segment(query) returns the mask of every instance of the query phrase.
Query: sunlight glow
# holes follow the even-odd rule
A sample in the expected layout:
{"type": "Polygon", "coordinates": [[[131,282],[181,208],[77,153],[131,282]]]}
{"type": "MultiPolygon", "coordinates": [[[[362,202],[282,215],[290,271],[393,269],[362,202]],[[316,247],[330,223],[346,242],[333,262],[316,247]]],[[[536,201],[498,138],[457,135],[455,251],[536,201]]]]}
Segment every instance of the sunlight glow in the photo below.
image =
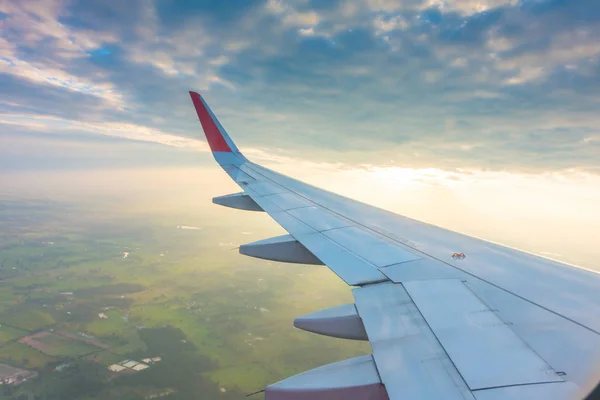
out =
{"type": "Polygon", "coordinates": [[[298,163],[280,163],[270,166],[275,170],[291,175],[312,184],[390,211],[452,230],[497,242],[548,257],[598,270],[597,260],[600,255],[595,238],[600,237],[600,216],[597,210],[600,203],[600,176],[576,171],[568,171],[539,174],[520,174],[505,172],[471,171],[467,170],[446,171],[433,168],[419,169],[396,167],[378,167],[348,168],[334,164],[300,162],[303,167],[298,168],[298,163]]]}

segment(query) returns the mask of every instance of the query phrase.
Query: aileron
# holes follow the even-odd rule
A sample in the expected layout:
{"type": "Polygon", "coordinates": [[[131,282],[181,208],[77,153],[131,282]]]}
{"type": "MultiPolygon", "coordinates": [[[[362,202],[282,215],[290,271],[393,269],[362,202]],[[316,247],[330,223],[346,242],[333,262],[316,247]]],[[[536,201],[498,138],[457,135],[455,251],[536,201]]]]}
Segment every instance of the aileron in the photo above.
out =
{"type": "Polygon", "coordinates": [[[386,283],[353,290],[356,306],[362,319],[373,350],[373,356],[383,383],[385,384],[390,399],[410,399],[423,400],[438,399],[461,400],[475,400],[471,392],[408,295],[402,285],[386,283]]]}
{"type": "Polygon", "coordinates": [[[358,286],[386,281],[389,279],[383,274],[372,264],[356,255],[327,238],[320,233],[313,234],[304,234],[295,236],[302,244],[329,267],[336,274],[349,285],[354,286],[358,286]]]}

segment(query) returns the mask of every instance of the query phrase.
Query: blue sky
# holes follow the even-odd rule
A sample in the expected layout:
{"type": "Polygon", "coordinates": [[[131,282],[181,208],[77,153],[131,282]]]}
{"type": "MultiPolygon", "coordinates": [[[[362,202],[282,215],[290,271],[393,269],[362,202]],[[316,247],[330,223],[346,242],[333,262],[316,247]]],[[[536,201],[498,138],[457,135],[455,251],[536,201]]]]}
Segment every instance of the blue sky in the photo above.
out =
{"type": "Polygon", "coordinates": [[[5,0],[0,7],[0,168],[112,165],[125,157],[147,164],[194,164],[197,150],[207,151],[186,90],[199,89],[241,148],[263,156],[268,153],[295,159],[356,165],[378,165],[449,170],[466,169],[536,173],[570,170],[600,173],[600,5],[595,0],[482,0],[444,1],[426,0],[286,1],[228,0],[129,0],[33,1],[5,0]]]}

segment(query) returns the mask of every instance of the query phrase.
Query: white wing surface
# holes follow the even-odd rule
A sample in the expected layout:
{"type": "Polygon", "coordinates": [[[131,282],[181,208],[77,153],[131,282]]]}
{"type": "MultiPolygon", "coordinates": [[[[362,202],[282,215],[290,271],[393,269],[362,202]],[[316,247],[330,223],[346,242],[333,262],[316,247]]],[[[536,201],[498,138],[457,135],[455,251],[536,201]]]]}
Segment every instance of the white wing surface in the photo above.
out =
{"type": "Polygon", "coordinates": [[[343,361],[309,371],[269,386],[265,390],[267,399],[463,399],[489,400],[510,399],[582,399],[595,382],[600,352],[600,275],[595,273],[447,230],[379,209],[320,189],[252,163],[241,154],[199,94],[189,92],[216,160],[244,192],[214,198],[215,203],[234,208],[266,212],[290,234],[240,246],[240,252],[246,255],[278,261],[325,265],[352,287],[355,303],[320,311],[298,318],[294,323],[298,328],[334,337],[370,341],[373,355],[343,361]]]}

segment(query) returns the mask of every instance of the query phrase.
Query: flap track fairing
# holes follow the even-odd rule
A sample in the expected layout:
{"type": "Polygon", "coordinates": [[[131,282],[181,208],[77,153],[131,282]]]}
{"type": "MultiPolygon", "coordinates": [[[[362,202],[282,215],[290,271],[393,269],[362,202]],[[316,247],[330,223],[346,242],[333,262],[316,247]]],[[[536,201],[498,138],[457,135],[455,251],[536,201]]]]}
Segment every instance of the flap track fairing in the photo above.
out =
{"type": "Polygon", "coordinates": [[[317,265],[323,265],[323,263],[299,242],[290,235],[284,235],[246,244],[240,246],[239,251],[242,254],[257,258],[281,262],[317,265]]]}
{"type": "Polygon", "coordinates": [[[213,203],[227,207],[243,210],[254,211],[264,211],[249,195],[242,193],[233,194],[216,197],[212,199],[213,203]]]}

